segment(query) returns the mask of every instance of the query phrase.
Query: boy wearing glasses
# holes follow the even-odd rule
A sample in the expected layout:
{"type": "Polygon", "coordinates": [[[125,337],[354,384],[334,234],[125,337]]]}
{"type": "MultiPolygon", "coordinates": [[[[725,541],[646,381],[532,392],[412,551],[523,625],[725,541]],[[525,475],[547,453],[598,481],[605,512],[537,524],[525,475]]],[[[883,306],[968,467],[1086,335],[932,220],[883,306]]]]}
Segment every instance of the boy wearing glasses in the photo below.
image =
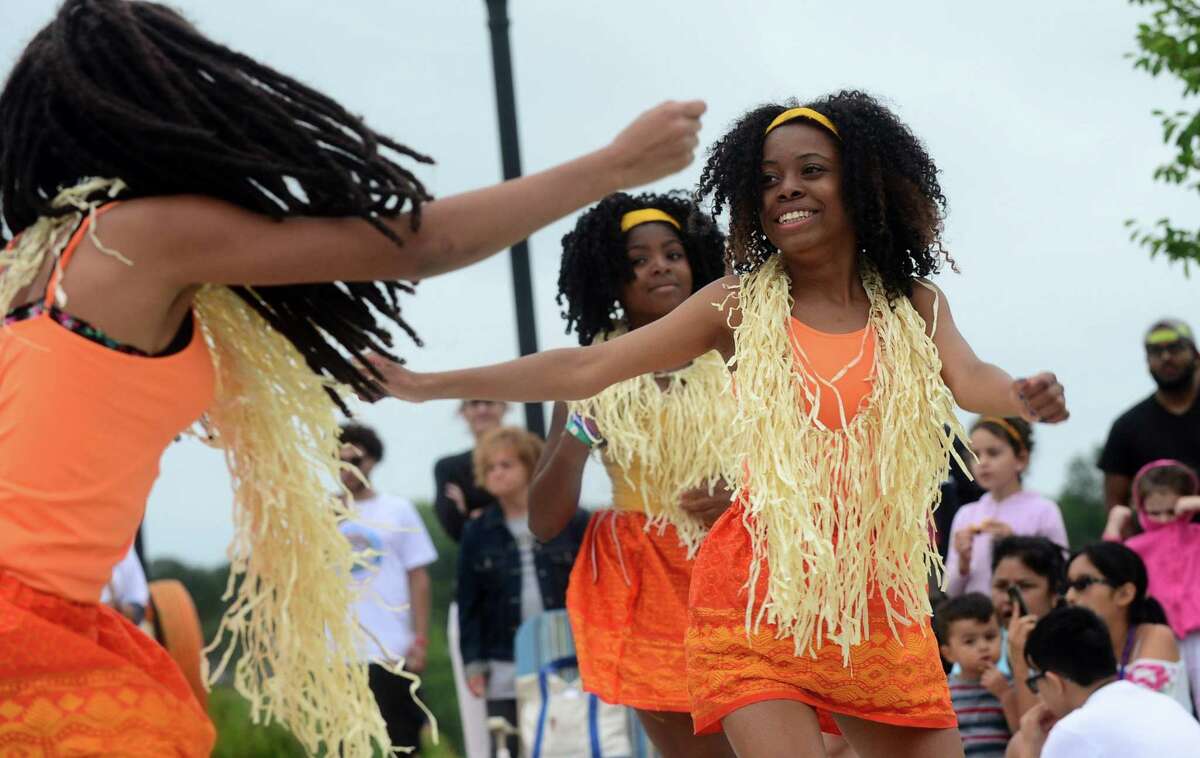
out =
{"type": "Polygon", "coordinates": [[[1200,468],[1200,403],[1196,400],[1200,391],[1200,356],[1197,351],[1194,333],[1189,325],[1177,319],[1165,318],[1151,326],[1143,340],[1148,370],[1156,385],[1156,392],[1128,410],[1113,423],[1098,465],[1104,471],[1106,510],[1118,505],[1130,505],[1132,480],[1137,471],[1147,463],[1160,459],[1180,460],[1194,469],[1200,468]]]}
{"type": "Polygon", "coordinates": [[[1026,682],[1041,701],[1022,718],[1020,733],[1011,746],[1009,758],[1180,758],[1200,756],[1200,724],[1172,698],[1117,678],[1117,664],[1109,634],[1101,618],[1083,607],[1058,607],[1037,623],[1026,644],[1025,653],[1031,673],[1026,682]]]}
{"type": "Polygon", "coordinates": [[[996,667],[1002,650],[1000,629],[991,599],[980,593],[968,593],[939,604],[934,616],[934,625],[943,658],[958,667],[949,676],[950,693],[966,755],[972,758],[1003,758],[1011,733],[1009,728],[1016,728],[1018,720],[1010,681],[996,667]]]}

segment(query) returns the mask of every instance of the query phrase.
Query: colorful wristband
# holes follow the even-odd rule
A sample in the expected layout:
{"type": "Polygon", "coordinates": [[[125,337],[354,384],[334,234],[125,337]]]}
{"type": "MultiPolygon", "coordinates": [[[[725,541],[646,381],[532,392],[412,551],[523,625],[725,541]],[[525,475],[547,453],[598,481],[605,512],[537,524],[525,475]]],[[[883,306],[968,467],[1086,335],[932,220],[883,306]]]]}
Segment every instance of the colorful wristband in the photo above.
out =
{"type": "Polygon", "coordinates": [[[576,412],[571,412],[565,426],[565,430],[589,448],[593,449],[603,444],[603,440],[593,420],[587,418],[576,412]]]}

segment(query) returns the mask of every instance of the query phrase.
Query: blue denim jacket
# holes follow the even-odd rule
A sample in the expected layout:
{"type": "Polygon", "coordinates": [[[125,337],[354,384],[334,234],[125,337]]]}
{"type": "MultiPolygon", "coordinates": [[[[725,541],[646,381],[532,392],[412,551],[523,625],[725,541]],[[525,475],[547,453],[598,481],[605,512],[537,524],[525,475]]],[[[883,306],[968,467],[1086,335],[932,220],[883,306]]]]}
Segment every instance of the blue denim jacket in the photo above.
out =
{"type": "MultiPolygon", "coordinates": [[[[465,525],[459,552],[457,600],[459,608],[460,647],[467,676],[486,670],[486,660],[513,661],[515,634],[521,622],[521,567],[519,549],[505,522],[504,514],[498,505],[489,507],[481,516],[465,525]]],[[[534,541],[535,565],[544,608],[550,610],[563,608],[569,577],[591,514],[580,508],[561,534],[546,542],[534,541]]]]}

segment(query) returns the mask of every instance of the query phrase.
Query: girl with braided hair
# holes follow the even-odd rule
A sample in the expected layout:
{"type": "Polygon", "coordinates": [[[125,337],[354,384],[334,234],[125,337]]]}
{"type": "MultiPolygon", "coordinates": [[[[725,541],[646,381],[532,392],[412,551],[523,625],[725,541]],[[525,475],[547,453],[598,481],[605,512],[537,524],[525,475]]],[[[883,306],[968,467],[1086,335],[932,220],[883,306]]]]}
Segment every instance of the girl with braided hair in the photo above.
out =
{"type": "MultiPolygon", "coordinates": [[[[719,354],[711,352],[669,371],[645,374],[614,385],[574,404],[556,403],[548,442],[531,493],[531,529],[545,540],[559,534],[577,511],[583,470],[590,451],[598,451],[613,485],[612,508],[593,515],[572,573],[567,602],[584,687],[608,702],[635,708],[649,736],[665,758],[732,755],[723,735],[692,736],[683,644],[687,623],[687,599],[694,556],[710,524],[729,506],[731,496],[721,480],[729,465],[728,437],[735,408],[727,389],[729,375],[719,354]]],[[[724,236],[682,193],[629,195],[617,192],[580,216],[575,228],[564,237],[558,296],[569,331],[575,331],[581,345],[597,344],[656,322],[724,273],[724,236]]]]}
{"type": "Polygon", "coordinates": [[[336,407],[345,388],[370,392],[376,381],[351,361],[366,350],[388,350],[388,320],[416,338],[401,317],[397,298],[411,281],[468,266],[611,191],[658,178],[689,163],[703,103],[667,103],[643,115],[606,147],[542,173],[435,202],[402,161],[430,159],[376,132],[323,94],[205,37],[177,13],[159,4],[121,0],[67,0],[22,53],[0,95],[0,214],[13,238],[0,263],[0,604],[0,752],[69,750],[122,755],[208,755],[213,729],[167,655],[98,603],[101,587],[133,538],[165,446],[205,411],[210,442],[224,450],[236,487],[230,606],[216,642],[227,642],[214,679],[240,651],[232,677],[258,719],[281,719],[311,752],[362,754],[388,742],[385,726],[370,698],[366,669],[343,664],[358,640],[345,579],[356,560],[336,526],[347,513],[329,492],[340,472],[336,407]]]}
{"type": "Polygon", "coordinates": [[[929,623],[928,571],[941,568],[927,529],[957,437],[966,437],[952,406],[987,415],[1057,422],[1067,417],[1062,387],[1052,373],[1019,380],[977,357],[957,329],[941,291],[926,280],[946,258],[939,237],[944,203],[934,164],[912,132],[892,113],[865,93],[844,92],[805,105],[767,104],[745,114],[711,150],[699,187],[717,214],[728,208],[730,245],[738,274],[713,282],[660,320],[600,345],[548,352],[484,369],[418,374],[376,356],[393,395],[410,400],[467,396],[522,400],[587,398],[613,382],[680,364],[717,349],[736,370],[735,450],[741,458],[738,500],[708,532],[693,569],[686,646],[692,716],[700,733],[723,729],[739,756],[824,755],[820,733],[840,731],[861,757],[962,755],[946,680],[929,623]]]}

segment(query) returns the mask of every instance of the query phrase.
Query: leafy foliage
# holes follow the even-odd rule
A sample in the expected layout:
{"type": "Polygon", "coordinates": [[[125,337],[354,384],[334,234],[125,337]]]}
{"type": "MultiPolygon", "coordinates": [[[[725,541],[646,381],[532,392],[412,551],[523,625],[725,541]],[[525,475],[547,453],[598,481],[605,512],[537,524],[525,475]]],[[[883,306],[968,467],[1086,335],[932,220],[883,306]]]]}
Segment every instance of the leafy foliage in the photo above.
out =
{"type": "MultiPolygon", "coordinates": [[[[1164,72],[1180,80],[1184,99],[1200,94],[1200,2],[1196,0],[1130,0],[1133,4],[1152,8],[1150,19],[1138,26],[1137,39],[1139,52],[1132,54],[1135,67],[1155,77],[1164,72]]],[[[1200,111],[1177,110],[1173,112],[1159,109],[1152,112],[1162,123],[1163,142],[1175,150],[1174,158],[1156,168],[1153,178],[1164,183],[1182,186],[1196,193],[1200,192],[1200,111]]],[[[1165,255],[1169,261],[1181,261],[1187,275],[1190,263],[1200,263],[1200,229],[1191,229],[1174,225],[1169,218],[1163,217],[1154,222],[1148,229],[1140,226],[1133,218],[1125,223],[1131,230],[1131,238],[1150,251],[1151,257],[1165,255]]]]}

